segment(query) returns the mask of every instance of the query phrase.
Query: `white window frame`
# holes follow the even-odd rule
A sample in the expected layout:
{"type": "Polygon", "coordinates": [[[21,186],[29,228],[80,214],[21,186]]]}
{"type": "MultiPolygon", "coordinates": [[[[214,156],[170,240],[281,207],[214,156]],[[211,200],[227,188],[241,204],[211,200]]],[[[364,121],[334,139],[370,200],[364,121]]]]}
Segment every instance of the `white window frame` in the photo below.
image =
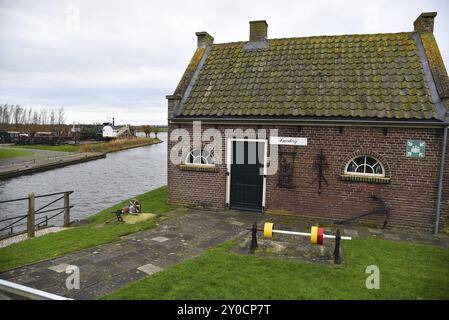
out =
{"type": "Polygon", "coordinates": [[[263,175],[262,206],[262,210],[265,211],[266,191],[267,165],[267,159],[268,139],[241,139],[231,138],[226,140],[227,169],[226,192],[226,203],[229,207],[230,203],[230,184],[232,172],[231,173],[232,151],[232,142],[236,141],[237,142],[260,142],[264,143],[264,158],[263,175]]]}
{"type": "MultiPolygon", "coordinates": [[[[355,157],[354,157],[346,164],[345,169],[344,171],[345,175],[360,176],[381,177],[385,177],[385,168],[381,161],[377,158],[373,156],[366,154],[368,155],[359,155],[355,157]],[[362,165],[365,167],[364,171],[366,171],[366,166],[372,167],[372,168],[378,163],[381,166],[382,170],[382,174],[371,173],[361,172],[356,172],[348,171],[349,166],[354,162],[357,165],[357,170],[362,165]],[[361,157],[365,157],[364,164],[358,165],[353,161],[356,159],[361,157]],[[373,166],[369,165],[366,160],[367,158],[371,158],[377,161],[378,162],[373,166]]],[[[374,168],[373,171],[374,173],[374,168]]]]}
{"type": "MultiPolygon", "coordinates": [[[[213,163],[192,163],[187,160],[190,158],[191,153],[195,151],[196,150],[200,150],[201,154],[201,158],[202,157],[202,153],[204,150],[203,148],[199,149],[197,148],[189,151],[189,152],[186,156],[184,160],[184,165],[195,166],[213,167],[216,165],[213,163]]],[[[210,156],[210,151],[209,154],[210,156]]]]}

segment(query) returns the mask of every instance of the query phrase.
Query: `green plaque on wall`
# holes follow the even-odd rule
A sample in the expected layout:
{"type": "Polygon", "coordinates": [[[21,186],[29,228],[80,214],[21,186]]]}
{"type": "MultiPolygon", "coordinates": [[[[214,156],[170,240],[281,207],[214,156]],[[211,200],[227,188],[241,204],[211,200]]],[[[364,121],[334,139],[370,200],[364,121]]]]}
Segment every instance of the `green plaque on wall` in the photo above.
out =
{"type": "Polygon", "coordinates": [[[425,156],[425,141],[419,140],[409,140],[407,143],[406,153],[407,157],[416,158],[424,158],[425,156]]]}

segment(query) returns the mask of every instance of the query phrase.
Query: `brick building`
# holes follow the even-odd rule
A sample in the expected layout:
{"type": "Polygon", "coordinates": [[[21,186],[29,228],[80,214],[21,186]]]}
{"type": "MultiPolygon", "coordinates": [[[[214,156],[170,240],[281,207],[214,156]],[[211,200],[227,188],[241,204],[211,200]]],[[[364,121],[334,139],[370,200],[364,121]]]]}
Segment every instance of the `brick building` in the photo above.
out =
{"type": "MultiPolygon", "coordinates": [[[[422,13],[414,23],[414,31],[399,33],[268,39],[266,21],[251,21],[249,41],[215,44],[207,32],[197,32],[198,47],[173,95],[168,96],[169,136],[185,129],[192,147],[180,149],[176,138],[168,142],[168,183],[170,203],[217,208],[229,207],[242,210],[282,212],[315,218],[319,222],[349,219],[380,208],[385,204],[389,209],[388,225],[440,231],[448,217],[448,161],[445,161],[449,102],[449,79],[433,33],[435,13],[422,13]],[[221,143],[213,149],[203,139],[211,132],[222,133],[209,141],[216,140],[221,143]],[[269,173],[269,166],[274,158],[273,146],[277,147],[277,170],[269,173]],[[230,136],[227,131],[237,129],[247,132],[242,137],[230,136]],[[175,162],[170,155],[177,155],[181,161],[175,162]],[[201,120],[201,130],[193,128],[201,120]],[[195,142],[202,135],[203,141],[195,142]]],[[[377,223],[383,221],[382,213],[359,218],[360,222],[377,223]]]]}

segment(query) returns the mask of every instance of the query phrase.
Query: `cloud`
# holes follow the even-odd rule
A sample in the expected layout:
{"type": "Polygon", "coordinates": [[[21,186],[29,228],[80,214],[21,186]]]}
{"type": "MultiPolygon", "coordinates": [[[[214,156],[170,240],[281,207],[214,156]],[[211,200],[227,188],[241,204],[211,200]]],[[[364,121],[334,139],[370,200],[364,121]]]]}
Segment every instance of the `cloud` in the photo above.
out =
{"type": "Polygon", "coordinates": [[[61,1],[41,0],[37,1],[15,0],[0,0],[0,103],[12,103],[27,106],[53,108],[65,106],[69,122],[104,122],[107,116],[115,116],[118,122],[166,124],[166,95],[173,92],[196,46],[195,32],[205,30],[214,35],[216,43],[248,39],[248,20],[265,19],[269,22],[269,38],[275,38],[329,34],[370,33],[408,31],[413,30],[413,21],[422,11],[438,11],[435,28],[435,34],[445,61],[449,66],[449,39],[445,36],[449,26],[449,1],[426,1],[412,0],[386,1],[378,0],[368,1],[296,1],[290,0],[279,2],[266,0],[232,1],[225,0],[215,1],[198,0],[184,1],[167,0],[161,1],[129,0],[96,1],[82,0],[61,1]]]}

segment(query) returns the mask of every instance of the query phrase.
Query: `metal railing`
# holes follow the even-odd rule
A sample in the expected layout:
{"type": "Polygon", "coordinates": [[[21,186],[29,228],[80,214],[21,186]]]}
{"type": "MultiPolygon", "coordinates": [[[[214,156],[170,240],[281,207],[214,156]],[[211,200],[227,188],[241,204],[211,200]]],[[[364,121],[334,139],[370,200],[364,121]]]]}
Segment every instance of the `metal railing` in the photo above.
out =
{"type": "Polygon", "coordinates": [[[61,192],[39,195],[36,196],[34,193],[29,193],[28,197],[0,201],[0,204],[21,201],[28,201],[28,210],[27,214],[13,217],[11,217],[0,220],[0,224],[6,222],[13,221],[5,226],[0,228],[0,233],[9,230],[9,235],[14,234],[14,228],[26,225],[28,237],[34,237],[36,228],[44,226],[48,226],[48,221],[62,214],[64,215],[64,220],[63,224],[65,228],[70,225],[70,209],[75,206],[71,205],[69,197],[74,191],[65,191],[61,192]],[[35,199],[56,196],[62,195],[39,208],[35,210],[35,199]],[[48,208],[61,200],[63,200],[63,206],[55,208],[48,208]],[[36,218],[36,216],[46,214],[45,216],[40,216],[36,218]],[[57,213],[50,215],[48,214],[54,212],[57,213]],[[22,222],[25,218],[27,222],[22,222]]]}
{"type": "Polygon", "coordinates": [[[0,279],[0,292],[4,292],[7,294],[12,294],[13,296],[33,300],[74,300],[69,298],[68,298],[36,289],[19,284],[4,280],[0,279]]]}

